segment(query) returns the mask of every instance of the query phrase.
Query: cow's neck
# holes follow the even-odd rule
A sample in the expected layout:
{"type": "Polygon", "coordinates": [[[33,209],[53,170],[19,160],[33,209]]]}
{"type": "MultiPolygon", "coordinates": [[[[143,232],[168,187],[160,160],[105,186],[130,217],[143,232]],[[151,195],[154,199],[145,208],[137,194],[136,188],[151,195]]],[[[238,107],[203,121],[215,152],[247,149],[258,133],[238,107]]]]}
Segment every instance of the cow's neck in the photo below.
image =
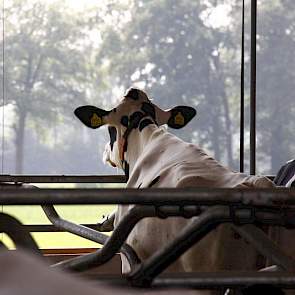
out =
{"type": "Polygon", "coordinates": [[[125,159],[127,163],[124,165],[128,165],[129,170],[129,174],[131,174],[136,163],[139,158],[144,152],[145,148],[147,148],[148,144],[151,142],[154,132],[160,128],[157,125],[153,124],[146,126],[141,132],[137,129],[132,131],[128,139],[128,143],[127,150],[125,154],[125,159]]]}

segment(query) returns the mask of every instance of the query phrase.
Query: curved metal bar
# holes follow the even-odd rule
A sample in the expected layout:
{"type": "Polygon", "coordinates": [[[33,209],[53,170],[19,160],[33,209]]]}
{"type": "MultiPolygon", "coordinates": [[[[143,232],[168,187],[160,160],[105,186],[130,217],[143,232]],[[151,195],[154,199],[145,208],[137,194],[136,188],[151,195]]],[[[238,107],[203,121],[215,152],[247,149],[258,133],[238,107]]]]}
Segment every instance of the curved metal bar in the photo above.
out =
{"type": "MultiPolygon", "coordinates": [[[[94,267],[106,262],[113,256],[127,238],[132,229],[140,219],[147,217],[156,217],[165,218],[171,216],[175,216],[190,217],[200,215],[196,222],[191,224],[192,228],[188,225],[185,229],[187,232],[182,233],[167,249],[162,249],[163,253],[157,253],[154,259],[155,263],[161,263],[162,255],[169,257],[167,263],[170,264],[173,259],[173,255],[177,255],[178,251],[186,251],[186,247],[192,247],[186,244],[190,241],[186,236],[194,237],[191,233],[197,229],[200,232],[196,232],[200,239],[202,234],[207,234],[206,230],[210,230],[211,222],[199,230],[200,223],[213,219],[214,222],[216,208],[221,208],[227,212],[222,220],[218,219],[218,223],[227,222],[232,222],[235,224],[246,224],[252,223],[256,220],[263,224],[266,222],[270,224],[270,214],[266,220],[261,216],[252,216],[251,211],[239,208],[235,212],[233,220],[233,208],[221,207],[214,207],[208,208],[205,212],[199,215],[201,209],[197,206],[180,207],[176,206],[162,206],[158,207],[150,206],[134,206],[124,217],[115,229],[112,235],[107,242],[104,248],[94,253],[59,263],[58,265],[67,269],[77,271],[83,271],[89,268],[94,267]]],[[[287,265],[285,257],[273,244],[273,242],[263,237],[258,236],[258,241],[253,242],[260,253],[273,260],[284,267],[288,267],[294,264],[291,260],[287,265]],[[267,248],[266,250],[261,246],[266,240],[267,248]]],[[[281,212],[273,212],[274,225],[282,225],[282,222],[275,215],[281,212]]],[[[165,263],[160,267],[166,268],[165,263]]],[[[214,228],[216,225],[213,221],[214,228]]],[[[247,232],[245,227],[245,232],[247,232]]]]}
{"type": "Polygon", "coordinates": [[[0,242],[0,250],[4,250],[2,249],[8,250],[8,249],[5,244],[1,241],[0,242]]]}
{"type": "Polygon", "coordinates": [[[207,234],[214,229],[220,224],[231,220],[229,209],[224,207],[217,206],[215,207],[209,208],[201,214],[185,227],[181,233],[173,240],[164,247],[159,250],[135,269],[135,270],[127,275],[127,279],[135,286],[146,287],[150,286],[154,278],[166,269],[170,265],[174,262],[186,251],[205,236],[207,234]]]}
{"type": "Polygon", "coordinates": [[[35,241],[32,237],[29,231],[27,231],[19,221],[15,218],[9,215],[4,213],[0,213],[0,232],[3,232],[7,234],[12,240],[17,248],[21,248],[26,249],[36,254],[41,256],[41,253],[36,242],[35,241]]]}
{"type": "MultiPolygon", "coordinates": [[[[233,208],[217,206],[209,208],[201,214],[188,225],[183,230],[176,238],[145,261],[140,265],[133,272],[128,274],[127,277],[133,285],[140,286],[149,286],[155,277],[159,275],[163,271],[171,264],[177,260],[181,255],[221,223],[232,222],[239,225],[241,222],[245,225],[239,227],[232,225],[234,229],[247,239],[256,249],[259,252],[269,258],[277,264],[282,267],[289,270],[293,270],[295,265],[294,260],[289,258],[280,251],[272,241],[267,238],[265,234],[257,229],[252,225],[246,225],[255,221],[255,219],[262,223],[271,221],[263,219],[263,216],[252,216],[251,211],[242,209],[242,210],[237,209],[235,212],[235,217],[233,220],[233,208]]],[[[282,225],[281,221],[275,218],[275,214],[279,212],[273,212],[274,222],[282,225]]],[[[271,217],[269,212],[269,218],[271,217]]]]}
{"type": "Polygon", "coordinates": [[[294,259],[284,254],[274,242],[268,238],[268,237],[262,230],[251,224],[247,224],[249,225],[237,226],[232,225],[232,228],[244,238],[260,253],[269,259],[273,263],[277,265],[285,270],[290,270],[290,271],[295,269],[295,264],[294,259]]]}
{"type": "MultiPolygon", "coordinates": [[[[188,225],[183,230],[176,238],[145,261],[132,272],[127,275],[128,280],[130,280],[133,285],[140,286],[149,286],[155,277],[159,275],[163,271],[171,264],[177,260],[181,255],[221,223],[234,222],[234,224],[242,224],[253,223],[256,219],[261,222],[270,221],[264,219],[263,216],[252,216],[251,210],[235,210],[235,217],[233,220],[233,208],[216,206],[209,208],[201,214],[188,225]]],[[[257,251],[269,258],[282,267],[289,270],[293,270],[295,265],[293,260],[285,256],[267,236],[252,225],[244,225],[239,227],[233,225],[233,228],[253,244],[257,251]],[[262,248],[264,244],[266,248],[262,248]]],[[[281,222],[279,220],[273,219],[277,222],[281,222]]]]}
{"type": "MultiPolygon", "coordinates": [[[[152,217],[156,216],[156,209],[152,206],[135,206],[130,210],[128,214],[124,216],[120,222],[115,228],[112,234],[101,249],[97,250],[96,252],[58,263],[54,265],[62,268],[67,270],[80,272],[103,264],[110,260],[120,249],[137,222],[143,218],[148,217],[152,217]]],[[[137,262],[132,265],[138,264],[137,262]]]]}
{"type": "MultiPolygon", "coordinates": [[[[78,225],[69,221],[60,218],[53,205],[43,205],[42,208],[47,217],[56,227],[61,228],[71,233],[87,239],[101,244],[105,245],[110,237],[90,228],[86,227],[82,225],[78,225]]],[[[140,263],[140,260],[134,250],[126,243],[122,243],[118,249],[116,249],[116,252],[111,252],[111,257],[105,257],[109,259],[105,261],[102,259],[100,265],[108,261],[115,255],[118,250],[123,254],[124,254],[130,265],[131,269],[136,264],[140,263]]],[[[82,256],[90,257],[93,253],[82,256]]],[[[78,259],[79,258],[74,258],[74,260],[78,259]]]]}

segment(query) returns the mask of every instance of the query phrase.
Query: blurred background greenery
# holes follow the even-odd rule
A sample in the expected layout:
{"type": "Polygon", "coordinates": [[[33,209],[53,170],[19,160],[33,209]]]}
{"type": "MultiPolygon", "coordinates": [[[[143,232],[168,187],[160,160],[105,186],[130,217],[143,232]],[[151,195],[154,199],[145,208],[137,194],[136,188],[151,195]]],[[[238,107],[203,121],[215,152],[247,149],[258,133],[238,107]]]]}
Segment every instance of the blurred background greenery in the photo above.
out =
{"type": "MultiPolygon", "coordinates": [[[[73,110],[81,104],[93,104],[108,109],[112,108],[128,87],[135,86],[145,89],[158,105],[168,108],[181,104],[197,107],[198,114],[191,124],[182,130],[174,132],[183,139],[197,144],[206,149],[220,161],[234,169],[239,169],[240,60],[241,50],[241,0],[202,0],[198,1],[182,0],[110,0],[106,1],[46,0],[5,0],[3,9],[4,15],[3,37],[1,41],[1,57],[0,92],[5,94],[0,101],[1,159],[3,174],[113,174],[118,172],[106,166],[101,161],[104,146],[108,139],[104,128],[94,131],[86,128],[73,117],[73,110]]],[[[257,59],[257,173],[275,174],[283,163],[294,156],[295,148],[293,137],[295,125],[294,95],[295,41],[295,0],[259,0],[258,7],[257,59]]],[[[249,123],[250,1],[246,1],[246,58],[245,87],[246,100],[245,153],[245,169],[249,171],[249,123]]],[[[87,208],[85,212],[80,207],[72,210],[68,217],[75,216],[76,221],[86,223],[92,211],[92,222],[98,221],[101,208],[87,208]]],[[[26,223],[44,220],[37,208],[17,208],[13,213],[26,223]]]]}

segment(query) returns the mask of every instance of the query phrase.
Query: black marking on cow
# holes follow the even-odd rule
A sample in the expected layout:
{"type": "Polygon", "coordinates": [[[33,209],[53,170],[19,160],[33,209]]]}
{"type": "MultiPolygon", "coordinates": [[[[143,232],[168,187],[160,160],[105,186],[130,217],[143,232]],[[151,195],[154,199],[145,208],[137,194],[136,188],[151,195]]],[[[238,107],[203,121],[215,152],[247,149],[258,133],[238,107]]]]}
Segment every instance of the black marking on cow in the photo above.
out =
{"type": "Polygon", "coordinates": [[[128,162],[124,160],[123,163],[124,172],[127,179],[128,181],[129,177],[129,166],[128,162]]]}
{"type": "Polygon", "coordinates": [[[123,151],[124,153],[127,152],[128,146],[128,141],[126,140],[123,147],[123,151]]]}
{"type": "Polygon", "coordinates": [[[170,110],[171,115],[167,123],[169,127],[176,129],[179,129],[183,127],[196,115],[196,111],[194,108],[186,106],[177,106],[170,110]],[[179,116],[180,114],[182,118],[181,122],[177,122],[176,117],[179,116]]]}
{"type": "Polygon", "coordinates": [[[142,184],[141,182],[138,187],[137,188],[137,189],[141,188],[142,184]]]}
{"type": "Polygon", "coordinates": [[[115,127],[111,126],[109,126],[108,129],[110,137],[110,141],[111,151],[113,151],[113,146],[115,142],[117,139],[117,131],[115,127]]]}
{"type": "Polygon", "coordinates": [[[121,121],[121,123],[124,127],[128,127],[128,123],[129,121],[128,116],[122,116],[120,123],[121,121]]]}
{"type": "Polygon", "coordinates": [[[130,117],[130,122],[133,129],[134,129],[138,128],[140,121],[144,116],[145,115],[141,112],[137,111],[138,112],[134,112],[130,117]]]}
{"type": "Polygon", "coordinates": [[[153,180],[152,181],[148,186],[149,188],[156,184],[160,179],[160,176],[158,176],[153,180]]]}
{"type": "Polygon", "coordinates": [[[151,119],[145,119],[141,121],[139,125],[139,130],[140,132],[147,126],[151,124],[155,124],[154,123],[151,119]]]}
{"type": "Polygon", "coordinates": [[[126,97],[128,97],[134,100],[138,100],[139,98],[139,91],[137,89],[133,88],[131,88],[125,96],[126,97]]]}
{"type": "Polygon", "coordinates": [[[156,119],[155,108],[152,104],[147,102],[143,102],[142,105],[141,110],[145,112],[144,113],[150,116],[154,119],[156,119]]]}
{"type": "Polygon", "coordinates": [[[102,118],[108,115],[111,112],[89,105],[84,105],[86,106],[82,106],[75,109],[74,113],[80,120],[83,123],[88,127],[94,129],[95,129],[103,125],[104,124],[102,118]],[[99,120],[100,118],[101,124],[93,125],[92,120],[92,119],[95,114],[99,120]]]}

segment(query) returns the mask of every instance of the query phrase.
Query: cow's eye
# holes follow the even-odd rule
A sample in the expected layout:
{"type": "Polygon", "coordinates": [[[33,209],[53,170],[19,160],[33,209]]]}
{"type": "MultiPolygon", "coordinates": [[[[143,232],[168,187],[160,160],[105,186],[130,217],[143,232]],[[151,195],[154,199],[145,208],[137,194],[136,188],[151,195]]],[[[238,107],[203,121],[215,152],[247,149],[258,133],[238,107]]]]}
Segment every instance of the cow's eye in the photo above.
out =
{"type": "Polygon", "coordinates": [[[113,150],[113,146],[115,142],[117,139],[117,131],[115,127],[109,126],[108,129],[110,137],[110,143],[111,151],[113,150]]]}

